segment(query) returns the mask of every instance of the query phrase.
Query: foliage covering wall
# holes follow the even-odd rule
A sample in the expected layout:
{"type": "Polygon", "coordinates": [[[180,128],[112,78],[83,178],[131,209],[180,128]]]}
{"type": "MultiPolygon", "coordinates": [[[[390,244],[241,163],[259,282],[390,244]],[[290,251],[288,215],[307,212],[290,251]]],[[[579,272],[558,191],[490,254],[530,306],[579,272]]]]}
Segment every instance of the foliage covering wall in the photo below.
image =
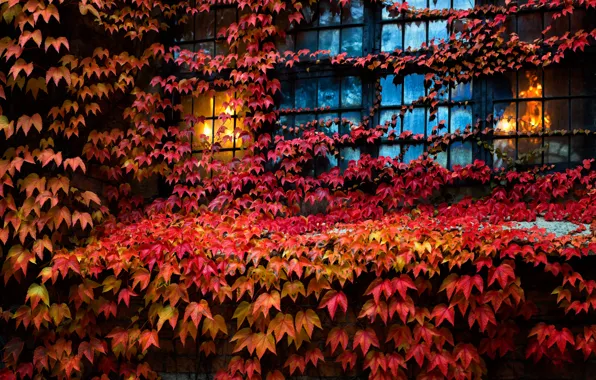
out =
{"type": "MultiPolygon", "coordinates": [[[[429,152],[407,165],[399,158],[362,156],[360,160],[312,177],[312,165],[344,146],[375,146],[392,124],[373,126],[378,100],[361,123],[349,124],[348,133],[326,136],[313,120],[287,140],[280,131],[278,70],[300,67],[309,56],[318,65],[392,73],[399,77],[412,72],[424,74],[429,95],[417,100],[436,115],[441,92],[459,83],[508,71],[556,65],[570,55],[579,56],[595,42],[596,30],[584,30],[524,42],[504,28],[507,18],[532,9],[549,9],[554,18],[596,7],[595,1],[546,1],[479,6],[469,10],[414,10],[399,2],[388,8],[421,19],[441,16],[466,22],[458,39],[433,43],[418,52],[398,50],[353,58],[343,54],[321,59],[316,51],[280,52],[274,42],[286,33],[280,25],[302,22],[306,2],[274,0],[228,2],[244,11],[237,22],[218,32],[229,50],[224,56],[183,50],[171,44],[193,15],[219,5],[210,2],[0,0],[2,35],[0,42],[0,219],[0,234],[3,288],[0,295],[2,360],[0,378],[156,378],[152,365],[166,340],[196,346],[202,364],[222,357],[219,367],[200,367],[218,378],[279,379],[305,373],[316,375],[322,367],[373,378],[475,378],[487,376],[493,360],[505,357],[556,365],[589,359],[596,347],[595,326],[589,321],[594,309],[594,281],[582,264],[595,248],[594,234],[579,232],[594,220],[596,174],[591,160],[565,172],[547,174],[546,169],[517,170],[515,161],[505,170],[494,171],[483,162],[445,170],[428,156],[456,141],[471,141],[498,155],[486,137],[491,135],[491,117],[455,133],[390,136],[407,142],[428,138],[429,152]],[[211,137],[194,130],[203,118],[185,111],[180,101],[185,95],[200,99],[224,92],[229,98],[215,119],[243,118],[242,128],[231,132],[222,126],[211,137]],[[579,230],[563,237],[513,226],[511,222],[538,218],[576,222],[579,230]],[[133,187],[155,178],[164,183],[164,197],[148,200],[134,194],[133,187]],[[454,199],[452,189],[463,184],[480,189],[475,198],[454,199]],[[241,154],[231,161],[219,150],[232,140],[239,142],[241,154]],[[548,279],[530,295],[526,290],[535,278],[548,279]],[[552,305],[548,316],[540,313],[535,300],[552,305]],[[304,204],[314,204],[324,212],[306,213],[304,204]]],[[[592,135],[592,131],[553,131],[548,133],[592,135]]]]}

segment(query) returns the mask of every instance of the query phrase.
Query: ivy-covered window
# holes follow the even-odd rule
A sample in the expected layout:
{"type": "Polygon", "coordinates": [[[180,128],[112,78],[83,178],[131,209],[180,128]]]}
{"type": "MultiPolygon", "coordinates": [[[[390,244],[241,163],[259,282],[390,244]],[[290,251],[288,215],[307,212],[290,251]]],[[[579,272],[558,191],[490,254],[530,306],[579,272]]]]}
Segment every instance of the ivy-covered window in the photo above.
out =
{"type": "MultiPolygon", "coordinates": [[[[422,44],[427,44],[433,39],[437,44],[442,40],[448,41],[452,31],[450,30],[446,19],[436,18],[438,19],[414,20],[410,19],[402,13],[391,13],[384,7],[382,11],[381,30],[381,51],[390,52],[397,49],[404,50],[408,48],[414,50],[420,48],[422,44]]],[[[420,9],[468,9],[474,7],[474,0],[414,0],[408,2],[409,7],[420,9]]]]}
{"type": "Polygon", "coordinates": [[[219,32],[228,27],[239,19],[239,14],[238,7],[214,7],[208,12],[198,12],[185,23],[182,37],[178,44],[181,48],[197,52],[201,50],[210,55],[224,55],[228,53],[228,45],[223,37],[218,36],[219,32]]]}
{"type": "Polygon", "coordinates": [[[283,51],[290,50],[297,51],[306,49],[312,52],[319,50],[329,51],[329,55],[323,54],[321,58],[345,53],[349,56],[359,56],[363,54],[363,48],[367,48],[364,37],[365,8],[362,0],[354,0],[342,8],[337,1],[322,0],[310,6],[305,5],[302,11],[304,19],[298,26],[286,27],[287,32],[285,41],[278,41],[278,50],[283,51]]]}

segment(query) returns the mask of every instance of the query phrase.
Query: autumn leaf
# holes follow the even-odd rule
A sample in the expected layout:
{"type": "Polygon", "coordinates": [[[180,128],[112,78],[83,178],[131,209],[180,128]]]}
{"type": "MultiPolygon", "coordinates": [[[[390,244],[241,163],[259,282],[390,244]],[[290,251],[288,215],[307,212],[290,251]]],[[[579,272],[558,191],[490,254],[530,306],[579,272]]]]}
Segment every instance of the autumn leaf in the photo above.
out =
{"type": "Polygon", "coordinates": [[[377,336],[375,332],[372,328],[367,328],[364,330],[359,330],[355,333],[353,341],[353,347],[354,351],[359,346],[364,356],[369,350],[371,346],[379,348],[380,347],[379,342],[377,336]]]}
{"type": "Polygon", "coordinates": [[[342,347],[344,351],[346,350],[348,345],[349,339],[347,332],[343,329],[339,327],[333,327],[329,332],[327,336],[326,345],[330,345],[332,354],[335,352],[338,346],[342,347]]]}
{"type": "Polygon", "coordinates": [[[252,316],[257,317],[261,311],[266,318],[269,314],[269,311],[272,307],[281,312],[280,301],[280,295],[278,291],[273,291],[270,293],[264,293],[259,296],[256,300],[253,305],[252,316]]]}
{"type": "Polygon", "coordinates": [[[275,334],[276,340],[277,344],[283,337],[286,334],[296,340],[296,333],[294,325],[294,320],[291,314],[277,313],[274,319],[271,320],[268,327],[268,334],[275,334]]]}
{"type": "Polygon", "coordinates": [[[39,302],[42,301],[46,306],[50,305],[48,292],[46,288],[43,284],[38,284],[32,283],[27,292],[26,301],[31,301],[31,309],[35,309],[39,302]]]}
{"type": "Polygon", "coordinates": [[[298,334],[303,328],[309,338],[311,337],[315,327],[322,329],[322,326],[319,318],[315,311],[311,309],[307,309],[306,311],[299,311],[296,315],[295,320],[295,324],[296,328],[295,330],[298,334]]]}
{"type": "Polygon", "coordinates": [[[347,312],[348,303],[346,295],[340,291],[330,290],[325,293],[319,305],[319,309],[327,307],[330,316],[333,320],[338,306],[345,312],[347,312]]]}
{"type": "Polygon", "coordinates": [[[489,270],[488,282],[488,286],[492,285],[496,280],[502,288],[505,288],[509,280],[515,280],[515,274],[513,268],[508,264],[504,263],[499,266],[491,268],[489,270]]]}

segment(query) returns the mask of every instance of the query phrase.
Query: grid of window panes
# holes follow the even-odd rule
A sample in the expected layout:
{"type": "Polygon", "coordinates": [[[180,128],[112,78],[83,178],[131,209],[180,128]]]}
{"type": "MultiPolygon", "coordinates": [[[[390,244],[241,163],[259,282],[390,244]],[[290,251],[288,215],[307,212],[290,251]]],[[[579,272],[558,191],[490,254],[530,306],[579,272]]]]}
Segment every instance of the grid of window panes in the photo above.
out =
{"type": "Polygon", "coordinates": [[[204,121],[195,123],[192,144],[192,151],[199,152],[215,144],[219,144],[219,155],[225,159],[230,159],[239,155],[244,142],[239,133],[243,128],[243,118],[238,115],[235,111],[233,105],[229,103],[231,99],[225,92],[217,92],[214,96],[206,95],[198,97],[186,96],[181,99],[184,114],[191,114],[198,118],[204,118],[204,121]]]}
{"type": "MultiPolygon", "coordinates": [[[[437,130],[436,134],[452,133],[458,130],[463,131],[467,126],[471,126],[474,121],[473,109],[474,103],[472,94],[473,88],[473,83],[462,83],[446,91],[441,91],[439,98],[440,104],[435,118],[431,121],[429,106],[414,104],[413,109],[406,112],[402,118],[400,114],[402,106],[413,105],[421,96],[426,96],[428,91],[424,85],[424,74],[414,74],[403,77],[403,83],[395,83],[395,75],[388,75],[380,80],[381,88],[381,107],[379,115],[379,125],[389,124],[387,135],[392,134],[397,138],[401,133],[408,131],[415,135],[431,136],[435,127],[443,120],[445,126],[437,130]],[[396,124],[393,128],[392,121],[396,124]]],[[[417,144],[402,144],[393,141],[387,136],[379,148],[378,156],[399,157],[402,152],[404,161],[408,162],[420,156],[427,147],[424,142],[417,144]]],[[[469,142],[454,142],[447,151],[437,154],[436,160],[443,166],[466,165],[473,161],[473,144],[469,142]]]]}
{"type": "MultiPolygon", "coordinates": [[[[446,19],[420,20],[408,20],[404,14],[391,15],[387,8],[383,8],[382,12],[381,29],[381,51],[386,52],[391,52],[397,49],[404,50],[408,48],[415,49],[419,49],[423,43],[427,44],[432,40],[438,43],[442,40],[448,41],[451,33],[446,19]]],[[[426,8],[435,9],[469,9],[474,7],[474,0],[413,0],[408,2],[408,5],[413,8],[422,9],[426,8]]]]}
{"type": "Polygon", "coordinates": [[[217,55],[224,55],[228,53],[228,45],[224,38],[217,38],[218,34],[222,28],[226,28],[238,20],[239,14],[237,7],[214,7],[208,12],[199,12],[190,17],[189,21],[184,26],[183,34],[177,44],[182,48],[190,50],[194,52],[201,50],[212,56],[217,55]]]}
{"type": "Polygon", "coordinates": [[[278,41],[278,50],[283,51],[289,50],[296,51],[307,49],[311,52],[322,50],[330,51],[329,55],[321,55],[321,58],[345,53],[349,56],[361,56],[363,51],[365,8],[362,0],[353,0],[347,5],[342,7],[337,0],[321,0],[309,6],[305,5],[302,11],[304,18],[298,26],[293,25],[285,27],[287,33],[285,41],[278,41]]]}
{"type": "MultiPolygon", "coordinates": [[[[336,133],[343,134],[349,133],[350,126],[360,124],[362,119],[363,99],[363,86],[360,76],[323,76],[325,77],[299,79],[282,81],[282,99],[280,109],[294,109],[300,111],[293,114],[288,114],[280,117],[280,124],[289,127],[298,127],[314,120],[319,120],[319,130],[330,136],[336,133]],[[326,124],[327,121],[333,121],[328,128],[326,124]]],[[[340,157],[328,156],[329,166],[345,166],[349,160],[358,160],[361,151],[357,148],[343,148],[340,153],[340,157]]]]}
{"type": "MultiPolygon", "coordinates": [[[[596,132],[596,74],[594,70],[596,59],[589,57],[570,66],[547,68],[543,70],[522,71],[510,74],[496,81],[493,85],[493,108],[495,119],[494,147],[514,160],[526,156],[531,152],[542,149],[540,153],[525,160],[530,164],[560,164],[567,165],[580,162],[594,154],[594,138],[587,135],[559,133],[555,136],[541,136],[545,132],[581,130],[596,132]]],[[[495,166],[503,166],[507,162],[495,154],[493,161],[495,166]]]]}

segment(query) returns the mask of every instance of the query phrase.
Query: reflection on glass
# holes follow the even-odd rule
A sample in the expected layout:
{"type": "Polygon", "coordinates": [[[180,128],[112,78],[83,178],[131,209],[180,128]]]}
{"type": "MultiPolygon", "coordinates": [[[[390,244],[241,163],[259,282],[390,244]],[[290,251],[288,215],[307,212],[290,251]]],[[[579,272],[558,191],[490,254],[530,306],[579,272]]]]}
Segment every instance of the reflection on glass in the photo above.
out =
{"type": "Polygon", "coordinates": [[[437,20],[429,22],[429,34],[428,39],[429,41],[434,38],[436,45],[442,40],[449,41],[449,33],[447,24],[447,20],[437,20]]]}
{"type": "Polygon", "coordinates": [[[360,158],[360,149],[356,147],[355,148],[349,147],[345,147],[347,148],[342,148],[340,154],[341,165],[342,169],[343,169],[347,168],[350,161],[358,161],[360,158]]]}
{"type": "Polygon", "coordinates": [[[546,131],[553,130],[567,130],[569,126],[569,106],[568,108],[569,102],[568,100],[550,100],[544,102],[545,128],[546,131]],[[548,123],[546,122],[548,117],[548,123]]]}
{"type": "Polygon", "coordinates": [[[446,9],[450,8],[450,0],[430,0],[429,3],[429,8],[432,9],[446,9]]]}
{"type": "Polygon", "coordinates": [[[401,146],[396,144],[391,144],[393,145],[382,145],[379,147],[379,151],[378,155],[379,157],[383,157],[398,158],[401,152],[401,146]]]}
{"type": "Polygon", "coordinates": [[[301,32],[297,33],[296,46],[296,50],[301,50],[306,49],[312,52],[317,50],[317,31],[307,31],[305,32],[301,32]]]}
{"type": "Polygon", "coordinates": [[[402,32],[401,25],[393,24],[387,24],[382,26],[382,33],[381,50],[385,52],[391,52],[397,49],[402,49],[402,32]]]}
{"type": "Polygon", "coordinates": [[[567,162],[569,153],[569,137],[546,137],[545,140],[546,151],[545,152],[545,163],[549,164],[553,164],[558,163],[567,162]]]}
{"type": "Polygon", "coordinates": [[[421,97],[425,95],[424,82],[424,75],[420,74],[414,74],[405,76],[404,81],[404,104],[410,104],[417,100],[421,97]]]}
{"type": "Polygon", "coordinates": [[[394,137],[397,137],[401,132],[401,122],[400,118],[396,114],[398,111],[389,110],[385,110],[380,113],[380,118],[379,122],[381,126],[382,125],[388,124],[389,128],[387,132],[384,137],[385,139],[390,135],[393,130],[394,137]],[[394,119],[394,115],[396,115],[395,119],[395,127],[392,127],[391,123],[394,119]]]}
{"type": "Polygon", "coordinates": [[[362,55],[362,38],[363,40],[362,31],[362,27],[343,28],[341,39],[341,52],[344,52],[348,54],[348,56],[358,56],[362,55]]]}
{"type": "Polygon", "coordinates": [[[469,125],[473,124],[472,110],[468,107],[454,107],[452,110],[450,124],[450,132],[454,132],[458,129],[462,131],[469,125]]]}
{"type": "Polygon", "coordinates": [[[381,105],[386,106],[399,105],[403,103],[401,101],[402,97],[402,88],[401,84],[397,84],[397,85],[393,83],[394,75],[389,75],[386,77],[381,79],[380,83],[382,88],[381,93],[381,105]]]}
{"type": "Polygon", "coordinates": [[[404,116],[403,123],[403,131],[411,131],[415,135],[420,134],[424,134],[425,130],[425,108],[414,108],[411,113],[409,110],[404,116]]]}
{"type": "Polygon", "coordinates": [[[458,10],[469,9],[474,8],[475,4],[474,0],[453,0],[453,9],[460,9],[458,10]]]}
{"type": "Polygon", "coordinates": [[[349,6],[344,7],[342,11],[342,23],[347,24],[362,23],[364,19],[364,6],[362,0],[352,0],[349,6]]]}
{"type": "Polygon", "coordinates": [[[418,159],[424,152],[424,146],[422,145],[411,145],[407,146],[404,146],[405,154],[404,152],[403,162],[408,163],[409,163],[413,160],[418,159]]]}
{"type": "Polygon", "coordinates": [[[516,145],[515,143],[515,139],[498,139],[493,141],[493,145],[495,152],[493,155],[493,164],[495,168],[506,167],[508,159],[515,159],[515,149],[516,145]]]}
{"type": "Polygon", "coordinates": [[[445,134],[448,130],[449,122],[449,108],[444,106],[439,106],[437,112],[435,115],[435,119],[429,122],[427,128],[427,137],[433,134],[433,128],[438,125],[443,120],[443,128],[438,129],[434,134],[439,135],[445,134]]]}
{"type": "Polygon", "coordinates": [[[472,97],[472,82],[467,82],[469,83],[458,83],[455,87],[451,89],[451,97],[453,101],[461,101],[470,100],[472,97]]]}
{"type": "Polygon", "coordinates": [[[339,107],[339,80],[335,78],[321,78],[318,82],[318,107],[330,107],[335,108],[339,107]]]}
{"type": "Polygon", "coordinates": [[[330,3],[328,0],[322,0],[319,4],[319,10],[320,14],[319,21],[319,25],[324,26],[338,24],[340,23],[340,12],[341,10],[337,2],[330,3]]]}
{"type": "Polygon", "coordinates": [[[214,38],[215,36],[214,30],[215,26],[215,11],[210,11],[208,12],[199,12],[195,17],[195,21],[194,26],[195,36],[194,38],[198,40],[203,39],[214,38]]]}
{"type": "Polygon", "coordinates": [[[342,79],[342,88],[341,99],[342,107],[347,107],[360,106],[362,102],[362,87],[361,78],[353,76],[349,76],[342,79]]]}
{"type": "Polygon", "coordinates": [[[518,160],[522,156],[526,155],[524,162],[528,164],[536,164],[541,162],[541,154],[539,153],[536,154],[536,150],[542,146],[542,138],[520,138],[518,141],[518,160]]]}
{"type": "Polygon", "coordinates": [[[317,82],[313,80],[297,80],[295,90],[295,102],[297,108],[312,108],[316,107],[316,86],[317,82]]]}
{"type": "Polygon", "coordinates": [[[333,29],[331,30],[323,30],[319,32],[319,45],[318,50],[325,50],[330,52],[322,56],[336,56],[339,52],[339,39],[340,31],[337,29],[333,29]]]}
{"type": "Polygon", "coordinates": [[[409,22],[405,24],[404,41],[404,45],[406,48],[410,47],[415,50],[420,48],[422,44],[426,42],[426,22],[417,21],[415,22],[409,22]]]}
{"type": "Polygon", "coordinates": [[[495,134],[507,135],[515,133],[517,129],[516,124],[516,103],[500,103],[494,105],[494,117],[497,122],[495,129],[495,134]]]}
{"type": "Polygon", "coordinates": [[[468,165],[472,163],[472,146],[471,142],[453,142],[450,147],[450,158],[452,167],[456,165],[464,166],[468,165]]]}
{"type": "Polygon", "coordinates": [[[282,98],[280,106],[280,108],[293,108],[294,106],[294,100],[293,95],[292,86],[291,82],[287,81],[282,81],[281,84],[281,92],[282,98]]]}

